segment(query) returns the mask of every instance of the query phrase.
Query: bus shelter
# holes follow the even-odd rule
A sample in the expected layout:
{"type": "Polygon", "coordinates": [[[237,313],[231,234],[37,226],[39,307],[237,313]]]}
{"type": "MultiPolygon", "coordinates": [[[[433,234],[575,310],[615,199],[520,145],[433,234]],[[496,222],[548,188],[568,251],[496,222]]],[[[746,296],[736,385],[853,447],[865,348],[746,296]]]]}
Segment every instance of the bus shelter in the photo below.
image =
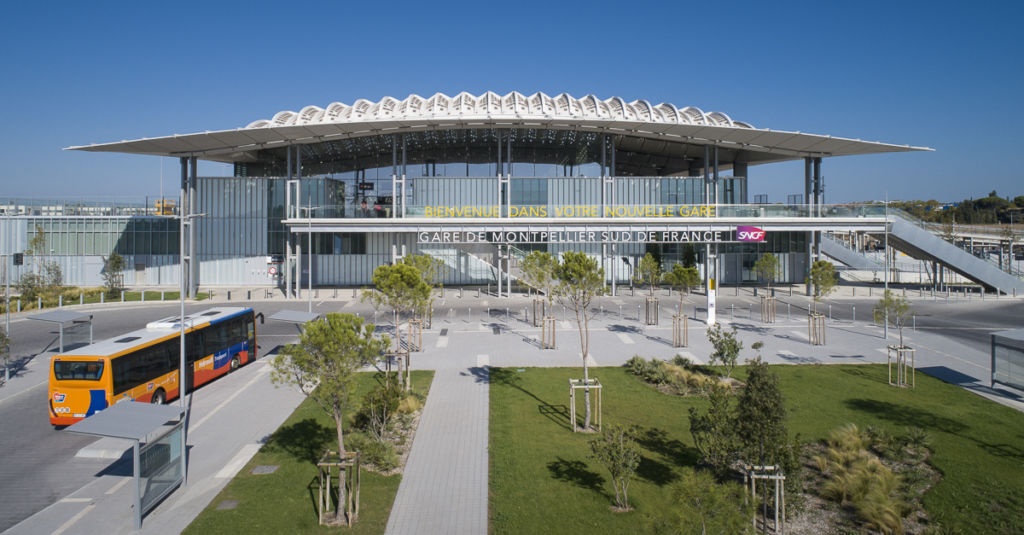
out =
{"type": "Polygon", "coordinates": [[[135,529],[141,529],[142,517],[171,492],[184,483],[187,466],[184,408],[176,405],[158,405],[136,402],[122,402],[105,409],[66,428],[69,432],[94,436],[133,440],[134,513],[135,529]]]}
{"type": "Polygon", "coordinates": [[[313,313],[291,310],[282,310],[269,317],[270,320],[279,321],[296,324],[300,326],[310,321],[316,320],[322,317],[322,314],[318,313],[313,313]]]}
{"type": "Polygon", "coordinates": [[[1008,330],[991,334],[991,385],[1000,384],[1024,391],[1024,329],[1008,330]]]}
{"type": "Polygon", "coordinates": [[[93,341],[92,315],[79,312],[64,310],[55,310],[28,317],[27,319],[57,324],[59,329],[59,352],[64,353],[65,337],[66,330],[77,333],[86,329],[88,330],[88,339],[87,344],[91,344],[93,341]]]}

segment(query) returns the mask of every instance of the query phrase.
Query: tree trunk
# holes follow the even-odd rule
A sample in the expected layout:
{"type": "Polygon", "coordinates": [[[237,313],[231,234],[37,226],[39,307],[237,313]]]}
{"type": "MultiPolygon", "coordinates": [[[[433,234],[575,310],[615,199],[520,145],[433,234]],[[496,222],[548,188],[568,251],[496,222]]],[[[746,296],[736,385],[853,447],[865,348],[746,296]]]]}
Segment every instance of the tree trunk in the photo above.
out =
{"type": "Polygon", "coordinates": [[[587,361],[588,349],[588,337],[586,331],[585,322],[581,319],[578,305],[576,311],[576,317],[581,339],[581,352],[583,361],[585,390],[584,388],[584,403],[585,405],[583,430],[587,430],[590,428],[591,412],[589,381],[589,370],[587,361]]]}
{"type": "Polygon", "coordinates": [[[335,411],[333,416],[336,424],[337,441],[338,445],[338,450],[339,454],[344,453],[345,451],[343,429],[343,414],[339,411],[335,411]]]}

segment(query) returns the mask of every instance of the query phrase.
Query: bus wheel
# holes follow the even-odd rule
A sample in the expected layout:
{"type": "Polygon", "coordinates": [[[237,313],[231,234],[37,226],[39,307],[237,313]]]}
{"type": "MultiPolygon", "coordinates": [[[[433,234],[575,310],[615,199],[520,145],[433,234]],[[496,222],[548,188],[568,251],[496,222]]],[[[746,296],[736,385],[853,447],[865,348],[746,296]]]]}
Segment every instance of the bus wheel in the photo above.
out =
{"type": "Polygon", "coordinates": [[[151,403],[157,405],[161,405],[165,403],[166,397],[165,393],[163,389],[157,389],[153,394],[151,398],[151,403]]]}
{"type": "Polygon", "coordinates": [[[240,360],[238,355],[234,355],[236,356],[233,356],[230,362],[230,371],[234,371],[238,369],[240,366],[240,360]]]}

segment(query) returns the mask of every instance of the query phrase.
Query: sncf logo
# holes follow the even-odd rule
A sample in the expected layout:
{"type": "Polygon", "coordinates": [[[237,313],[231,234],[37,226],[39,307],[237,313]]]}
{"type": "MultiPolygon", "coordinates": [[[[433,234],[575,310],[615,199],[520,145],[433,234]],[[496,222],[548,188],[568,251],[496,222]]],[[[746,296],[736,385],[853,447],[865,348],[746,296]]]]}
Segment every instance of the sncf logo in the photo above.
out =
{"type": "Polygon", "coordinates": [[[738,241],[743,242],[759,242],[764,241],[765,231],[756,227],[750,226],[738,226],[736,229],[736,236],[738,241]]]}
{"type": "Polygon", "coordinates": [[[57,403],[63,403],[65,399],[65,395],[64,393],[54,392],[53,395],[53,401],[57,403]]]}

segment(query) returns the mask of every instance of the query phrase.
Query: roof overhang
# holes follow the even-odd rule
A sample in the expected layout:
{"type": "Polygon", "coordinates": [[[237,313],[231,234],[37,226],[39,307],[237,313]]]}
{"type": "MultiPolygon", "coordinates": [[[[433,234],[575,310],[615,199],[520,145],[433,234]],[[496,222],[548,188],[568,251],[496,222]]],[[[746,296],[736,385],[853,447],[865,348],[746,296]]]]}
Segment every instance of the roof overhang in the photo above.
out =
{"type": "Polygon", "coordinates": [[[361,99],[350,105],[335,102],[324,108],[309,105],[299,112],[281,111],[268,120],[255,121],[243,128],[68,147],[72,150],[196,158],[227,163],[260,161],[260,153],[293,145],[305,145],[372,136],[455,129],[538,129],[567,130],[616,136],[656,146],[653,150],[662,154],[675,152],[673,146],[678,145],[683,153],[686,146],[714,145],[734,156],[725,160],[757,164],[803,158],[931,150],[927,148],[866,141],[822,135],[754,128],[748,123],[737,121],[720,112],[706,112],[694,107],[679,108],[669,103],[655,105],[643,100],[627,102],[617,96],[603,100],[590,95],[578,99],[564,93],[553,97],[538,92],[528,96],[515,91],[503,96],[488,92],[478,96],[463,92],[453,97],[438,93],[428,98],[411,95],[401,101],[388,96],[376,102],[361,99]]]}
{"type": "Polygon", "coordinates": [[[194,156],[200,159],[227,163],[255,161],[257,151],[293,145],[311,144],[340,139],[445,129],[494,128],[542,128],[560,130],[572,130],[654,140],[683,145],[713,145],[743,153],[746,157],[739,159],[756,164],[790,160],[813,156],[823,157],[932,150],[928,148],[892,144],[797,132],[716,126],[648,123],[629,121],[570,119],[523,120],[514,118],[484,117],[461,117],[463,118],[430,121],[418,120],[396,120],[353,123],[334,123],[279,127],[245,128],[69,147],[73,150],[179,157],[194,156]]]}

